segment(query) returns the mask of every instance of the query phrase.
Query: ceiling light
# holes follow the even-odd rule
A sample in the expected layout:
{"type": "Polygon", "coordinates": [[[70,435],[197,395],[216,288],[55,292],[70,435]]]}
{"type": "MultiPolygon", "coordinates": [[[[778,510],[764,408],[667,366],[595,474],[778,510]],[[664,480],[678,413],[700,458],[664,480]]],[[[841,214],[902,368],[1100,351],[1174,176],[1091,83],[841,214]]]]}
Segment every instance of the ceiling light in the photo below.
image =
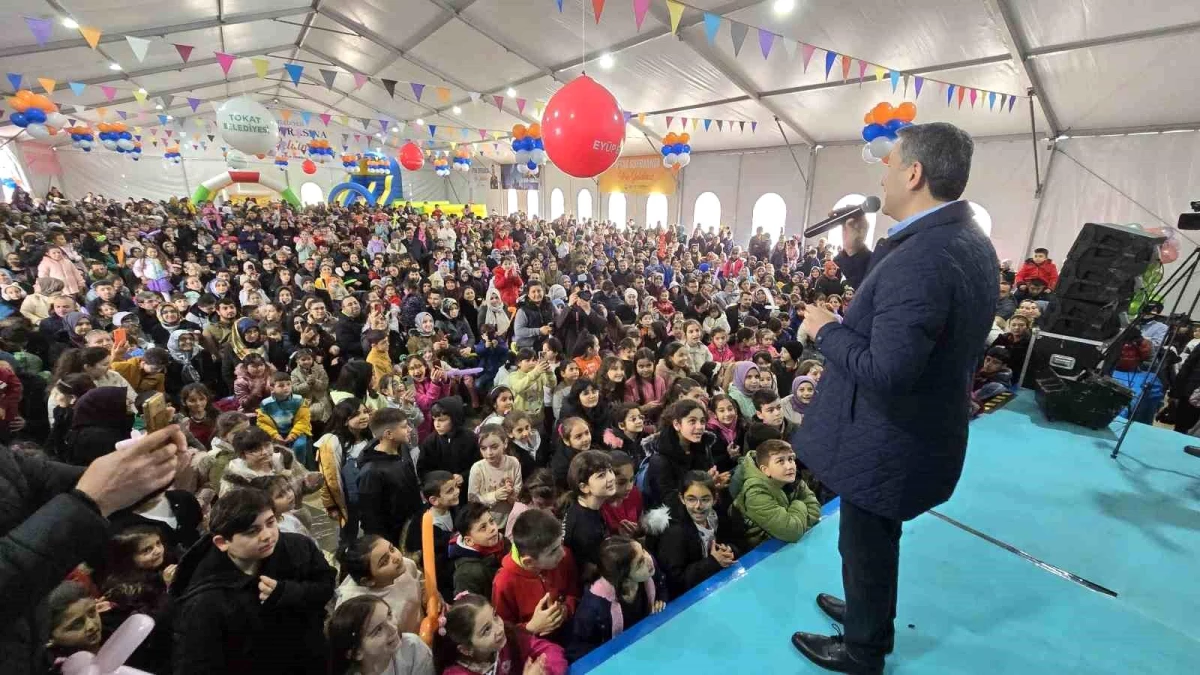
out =
{"type": "Polygon", "coordinates": [[[419,126],[423,126],[425,123],[423,119],[419,118],[415,121],[415,124],[419,126]]]}
{"type": "Polygon", "coordinates": [[[147,90],[144,88],[139,88],[137,93],[144,95],[148,94],[147,90]]]}
{"type": "Polygon", "coordinates": [[[120,65],[119,64],[115,62],[111,62],[108,66],[110,70],[116,71],[120,71],[122,69],[120,65]]]}
{"type": "Polygon", "coordinates": [[[163,110],[163,106],[160,104],[156,104],[155,109],[158,110],[163,110]]]}
{"type": "Polygon", "coordinates": [[[399,127],[394,125],[391,130],[393,133],[397,133],[401,130],[400,129],[399,127]]]}
{"type": "Polygon", "coordinates": [[[167,117],[166,115],[167,120],[172,120],[174,119],[173,116],[168,114],[167,117]]]}
{"type": "Polygon", "coordinates": [[[776,15],[786,15],[795,9],[795,0],[775,0],[773,4],[773,10],[776,15]]]}
{"type": "Polygon", "coordinates": [[[510,87],[511,88],[508,88],[506,92],[507,96],[511,98],[515,98],[517,94],[517,93],[514,88],[510,87]]]}
{"type": "Polygon", "coordinates": [[[461,107],[457,105],[453,107],[453,113],[457,115],[462,113],[462,111],[461,107]]]}
{"type": "Polygon", "coordinates": [[[80,26],[73,18],[69,17],[64,17],[61,21],[61,25],[66,28],[71,29],[76,29],[80,26]]]}
{"type": "Polygon", "coordinates": [[[604,69],[610,69],[614,66],[615,62],[614,58],[611,54],[605,53],[600,57],[599,62],[600,67],[604,69]]]}

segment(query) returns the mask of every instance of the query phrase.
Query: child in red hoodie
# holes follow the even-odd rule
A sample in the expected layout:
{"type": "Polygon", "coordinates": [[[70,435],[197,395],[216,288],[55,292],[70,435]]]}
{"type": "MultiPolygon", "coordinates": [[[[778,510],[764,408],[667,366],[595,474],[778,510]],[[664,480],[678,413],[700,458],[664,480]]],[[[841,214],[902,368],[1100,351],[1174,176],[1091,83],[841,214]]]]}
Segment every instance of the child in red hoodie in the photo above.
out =
{"type": "Polygon", "coordinates": [[[575,561],[570,551],[563,546],[563,524],[552,515],[543,511],[533,509],[520,513],[512,528],[513,551],[504,558],[493,582],[492,601],[496,614],[507,623],[517,625],[532,634],[560,642],[567,636],[563,628],[569,627],[580,596],[580,588],[575,561]]]}
{"type": "Polygon", "coordinates": [[[639,524],[643,509],[643,498],[634,481],[635,469],[633,459],[627,453],[613,450],[610,454],[611,465],[616,477],[616,493],[601,508],[601,513],[610,534],[634,537],[641,534],[639,524]]]}
{"type": "Polygon", "coordinates": [[[1059,277],[1059,272],[1054,262],[1049,259],[1049,251],[1045,248],[1037,248],[1031,258],[1027,259],[1016,274],[1015,283],[1019,286],[1034,278],[1038,278],[1044,281],[1048,289],[1054,290],[1059,277]]]}

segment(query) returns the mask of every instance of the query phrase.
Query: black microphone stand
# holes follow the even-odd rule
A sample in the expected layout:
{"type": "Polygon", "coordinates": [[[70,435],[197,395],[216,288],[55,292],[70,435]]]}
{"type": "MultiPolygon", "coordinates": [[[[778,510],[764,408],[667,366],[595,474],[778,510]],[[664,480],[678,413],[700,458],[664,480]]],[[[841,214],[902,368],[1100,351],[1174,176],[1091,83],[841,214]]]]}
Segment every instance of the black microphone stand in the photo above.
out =
{"type": "MultiPolygon", "coordinates": [[[[1200,248],[1195,248],[1171,274],[1146,295],[1146,303],[1157,297],[1165,298],[1172,292],[1178,289],[1171,311],[1167,316],[1170,322],[1167,334],[1151,358],[1148,371],[1151,376],[1146,378],[1130,407],[1130,411],[1116,445],[1111,454],[1111,459],[1116,459],[1137,414],[1148,398],[1147,394],[1154,381],[1159,379],[1162,370],[1168,360],[1169,349],[1178,335],[1181,324],[1177,312],[1185,294],[1189,288],[1197,270],[1200,265],[1200,248]]],[[[1185,316],[1190,319],[1200,299],[1200,290],[1194,296],[1185,316]]]]}

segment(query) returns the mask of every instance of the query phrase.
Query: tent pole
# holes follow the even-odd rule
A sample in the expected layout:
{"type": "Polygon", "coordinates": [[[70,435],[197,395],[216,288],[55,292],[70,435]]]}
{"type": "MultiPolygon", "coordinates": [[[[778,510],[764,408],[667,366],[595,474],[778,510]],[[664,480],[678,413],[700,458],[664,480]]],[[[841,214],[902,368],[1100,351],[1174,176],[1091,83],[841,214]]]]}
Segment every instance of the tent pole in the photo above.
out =
{"type": "Polygon", "coordinates": [[[803,223],[801,230],[801,234],[802,238],[801,242],[802,246],[807,243],[802,236],[810,221],[812,204],[815,187],[815,173],[817,165],[817,151],[815,146],[809,149],[809,167],[807,184],[805,193],[803,223]]]}
{"type": "Polygon", "coordinates": [[[1037,133],[1033,100],[1034,90],[1031,88],[1027,90],[1029,95],[1029,113],[1031,128],[1031,139],[1033,144],[1034,156],[1035,182],[1035,197],[1040,197],[1043,190],[1043,186],[1040,174],[1037,133]]]}
{"type": "MultiPolygon", "coordinates": [[[[1039,228],[1044,198],[1044,186],[1040,186],[1035,193],[1035,209],[1032,220],[1033,220],[1028,239],[1024,250],[1022,259],[1027,258],[1031,255],[1034,244],[1034,239],[1039,228]]],[[[1060,153],[1056,144],[1051,150],[1048,161],[1046,176],[1046,184],[1050,181],[1055,158],[1060,153]]],[[[1037,162],[1036,147],[1036,138],[1035,141],[1035,167],[1037,162]]]]}

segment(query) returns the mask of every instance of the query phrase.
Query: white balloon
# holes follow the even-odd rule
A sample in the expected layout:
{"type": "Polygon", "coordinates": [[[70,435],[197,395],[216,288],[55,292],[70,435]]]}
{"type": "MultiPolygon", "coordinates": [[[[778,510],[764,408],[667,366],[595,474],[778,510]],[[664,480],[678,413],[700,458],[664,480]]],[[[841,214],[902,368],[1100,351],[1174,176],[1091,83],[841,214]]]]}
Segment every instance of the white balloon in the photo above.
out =
{"type": "Polygon", "coordinates": [[[678,155],[677,163],[681,168],[687,166],[690,162],[690,153],[678,155]]]}
{"type": "Polygon", "coordinates": [[[116,141],[110,140],[105,140],[101,142],[104,147],[109,150],[116,150],[117,146],[116,141]]]}
{"type": "Polygon", "coordinates": [[[93,141],[82,140],[77,143],[78,147],[85,150],[90,150],[93,146],[93,141]]]}
{"type": "Polygon", "coordinates": [[[671,153],[665,156],[666,166],[672,166],[679,162],[678,161],[679,155],[675,153],[671,153]]]}
{"type": "Polygon", "coordinates": [[[673,165],[670,159],[666,156],[664,156],[662,161],[664,168],[669,168],[673,165]]]}
{"type": "Polygon", "coordinates": [[[247,167],[248,163],[247,157],[242,153],[236,150],[230,150],[226,156],[226,162],[228,167],[237,170],[245,169],[247,167]]]}
{"type": "Polygon", "coordinates": [[[261,104],[245,96],[240,96],[224,102],[217,110],[216,119],[222,137],[229,147],[254,155],[271,152],[277,144],[279,139],[278,125],[272,114],[261,104]]]}
{"type": "Polygon", "coordinates": [[[530,160],[540,165],[545,163],[546,154],[544,150],[540,149],[535,149],[529,152],[530,160]]]}
{"type": "Polygon", "coordinates": [[[870,153],[876,159],[881,160],[888,156],[891,150],[893,144],[890,139],[881,136],[874,139],[869,143],[870,153]]]}
{"type": "Polygon", "coordinates": [[[44,124],[38,124],[29,124],[26,128],[27,133],[33,138],[38,139],[42,139],[47,137],[50,135],[49,131],[44,124]]]}
{"type": "Polygon", "coordinates": [[[45,124],[51,126],[58,128],[63,128],[68,126],[68,118],[61,113],[55,112],[48,115],[45,124]]]}
{"type": "Polygon", "coordinates": [[[117,141],[117,147],[122,150],[131,151],[134,147],[133,141],[128,139],[121,139],[117,141]]]}
{"type": "Polygon", "coordinates": [[[531,151],[520,151],[515,153],[516,161],[519,164],[527,165],[531,158],[531,151]]]}

